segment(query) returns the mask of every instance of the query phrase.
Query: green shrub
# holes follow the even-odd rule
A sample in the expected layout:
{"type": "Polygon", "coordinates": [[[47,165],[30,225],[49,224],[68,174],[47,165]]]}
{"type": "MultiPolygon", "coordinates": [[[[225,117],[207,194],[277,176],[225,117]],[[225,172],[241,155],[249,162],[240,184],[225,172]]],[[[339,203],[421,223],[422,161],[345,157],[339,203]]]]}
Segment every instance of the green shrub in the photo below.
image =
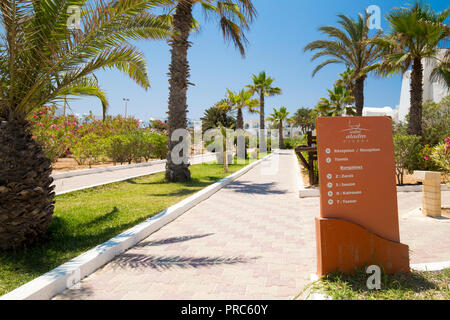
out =
{"type": "Polygon", "coordinates": [[[90,168],[94,164],[99,162],[105,150],[104,145],[104,140],[96,134],[90,133],[79,138],[79,140],[72,146],[71,150],[73,154],[74,159],[79,165],[83,165],[87,164],[90,168]]]}
{"type": "Polygon", "coordinates": [[[445,141],[446,142],[441,143],[434,147],[431,154],[431,158],[432,162],[436,164],[441,171],[446,175],[450,174],[450,137],[447,137],[445,141]]]}
{"type": "Polygon", "coordinates": [[[423,143],[433,146],[437,145],[450,135],[450,96],[443,98],[440,103],[435,103],[431,101],[428,101],[423,104],[423,113],[422,117],[423,133],[423,143]]]}
{"type": "Polygon", "coordinates": [[[303,139],[296,137],[294,138],[292,138],[284,139],[284,143],[285,149],[294,149],[298,146],[302,144],[303,140],[303,139]]]}
{"type": "Polygon", "coordinates": [[[152,156],[153,158],[157,158],[162,160],[166,158],[168,150],[167,145],[167,136],[163,134],[158,134],[154,133],[150,135],[152,142],[153,149],[152,156]]]}
{"type": "Polygon", "coordinates": [[[417,136],[398,133],[393,135],[395,156],[396,168],[396,172],[397,180],[400,185],[403,185],[403,179],[405,171],[410,172],[417,170],[416,166],[418,157],[422,149],[420,142],[421,138],[417,136]]]}
{"type": "Polygon", "coordinates": [[[135,146],[136,138],[134,138],[132,134],[117,134],[107,138],[106,154],[115,164],[120,163],[120,164],[127,163],[131,164],[131,162],[137,158],[136,151],[139,147],[135,146]]]}

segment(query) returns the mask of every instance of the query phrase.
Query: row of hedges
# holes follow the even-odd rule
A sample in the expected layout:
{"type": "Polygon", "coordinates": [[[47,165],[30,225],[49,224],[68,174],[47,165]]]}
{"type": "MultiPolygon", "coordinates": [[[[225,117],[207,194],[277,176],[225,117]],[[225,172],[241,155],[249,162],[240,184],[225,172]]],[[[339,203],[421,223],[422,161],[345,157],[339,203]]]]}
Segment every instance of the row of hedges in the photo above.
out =
{"type": "Polygon", "coordinates": [[[138,163],[152,159],[163,159],[166,157],[167,149],[166,143],[168,138],[163,134],[153,133],[148,130],[138,130],[140,129],[112,135],[105,138],[94,134],[89,134],[82,137],[71,149],[74,159],[81,165],[90,165],[103,161],[111,160],[116,164],[132,163],[133,162],[138,163]]]}
{"type": "Polygon", "coordinates": [[[166,145],[167,139],[166,132],[154,128],[140,129],[138,120],[133,118],[124,118],[120,116],[109,117],[103,122],[90,117],[81,123],[74,115],[62,116],[55,116],[56,107],[43,107],[30,117],[31,129],[33,136],[43,148],[50,160],[55,163],[59,158],[72,155],[78,164],[91,166],[97,162],[111,161],[122,164],[126,163],[148,161],[155,158],[162,159],[166,157],[167,149],[166,145]]]}

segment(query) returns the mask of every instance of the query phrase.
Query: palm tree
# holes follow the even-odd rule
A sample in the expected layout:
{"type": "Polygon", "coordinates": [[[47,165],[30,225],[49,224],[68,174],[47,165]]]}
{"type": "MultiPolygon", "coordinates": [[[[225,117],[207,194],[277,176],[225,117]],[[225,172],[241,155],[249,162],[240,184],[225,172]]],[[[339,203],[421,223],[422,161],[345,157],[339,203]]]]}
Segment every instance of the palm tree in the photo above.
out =
{"type": "Polygon", "coordinates": [[[202,121],[202,132],[205,133],[209,129],[217,128],[219,125],[219,123],[228,128],[232,127],[236,124],[236,120],[232,116],[228,115],[227,111],[218,107],[220,105],[223,103],[223,100],[213,105],[215,106],[208,108],[210,109],[205,110],[204,115],[200,120],[202,121]]]}
{"type": "Polygon", "coordinates": [[[343,86],[347,89],[353,94],[355,84],[354,81],[355,77],[355,73],[353,69],[349,68],[347,68],[343,73],[339,74],[340,78],[335,82],[337,84],[335,85],[343,86]]]}
{"type": "Polygon", "coordinates": [[[342,86],[334,85],[333,90],[328,90],[329,98],[321,98],[315,109],[323,116],[341,116],[345,113],[347,115],[355,115],[355,108],[351,105],[354,101],[354,98],[349,90],[342,86]]]}
{"type": "Polygon", "coordinates": [[[429,5],[416,2],[408,8],[398,8],[391,11],[386,18],[390,24],[391,32],[387,36],[374,38],[370,42],[376,45],[383,50],[383,61],[379,65],[379,73],[385,76],[400,72],[405,72],[412,66],[411,78],[410,113],[408,128],[408,133],[416,135],[422,135],[422,115],[423,93],[423,58],[431,58],[435,59],[438,51],[437,46],[439,42],[450,35],[450,28],[443,23],[450,13],[449,9],[436,13],[429,5]]]}
{"type": "Polygon", "coordinates": [[[341,63],[345,64],[347,68],[353,69],[354,79],[353,94],[355,98],[356,110],[356,115],[361,116],[364,105],[364,84],[368,73],[374,70],[377,66],[377,62],[381,55],[381,51],[376,45],[368,43],[369,35],[369,31],[368,22],[370,18],[366,11],[365,17],[359,13],[357,21],[344,15],[337,15],[341,19],[337,22],[342,28],[330,26],[319,27],[319,30],[333,40],[319,40],[309,43],[304,49],[304,51],[313,51],[318,50],[312,58],[313,61],[321,57],[331,57],[318,65],[313,72],[313,76],[320,70],[327,65],[335,63],[341,63]]]}
{"type": "Polygon", "coordinates": [[[449,88],[450,88],[450,50],[446,50],[443,54],[443,55],[441,59],[437,58],[438,62],[436,66],[433,70],[431,76],[431,80],[441,81],[443,83],[449,88]]]}
{"type": "MultiPolygon", "coordinates": [[[[221,1],[213,0],[170,0],[172,7],[170,12],[174,12],[173,16],[168,15],[173,26],[174,31],[174,35],[170,41],[171,51],[171,62],[169,70],[169,81],[168,122],[169,129],[168,150],[166,169],[166,179],[173,182],[181,182],[190,180],[190,173],[187,161],[184,161],[180,164],[175,164],[172,159],[172,150],[180,141],[172,141],[170,138],[175,130],[180,129],[186,129],[187,119],[187,95],[189,72],[189,64],[187,58],[188,48],[192,45],[189,41],[189,37],[191,33],[197,26],[196,22],[193,17],[193,10],[195,5],[200,4],[206,16],[215,18],[219,21],[219,25],[225,39],[232,42],[239,50],[243,57],[245,54],[245,46],[247,42],[245,35],[245,31],[249,29],[249,23],[251,23],[256,15],[256,11],[251,0],[225,0],[221,1]]],[[[187,154],[181,154],[183,159],[187,158],[187,154]]]]}
{"type": "Polygon", "coordinates": [[[284,149],[283,130],[283,123],[287,118],[289,114],[286,107],[280,107],[279,111],[274,108],[273,107],[273,112],[267,120],[271,121],[274,125],[278,126],[279,132],[279,141],[280,149],[284,149]]]}
{"type": "MultiPolygon", "coordinates": [[[[254,93],[259,93],[260,105],[259,109],[260,115],[260,130],[261,132],[260,137],[264,136],[262,130],[265,130],[265,96],[272,96],[279,95],[283,92],[280,88],[276,87],[271,87],[275,79],[266,76],[266,72],[263,71],[257,75],[253,74],[252,76],[253,84],[245,86],[248,88],[254,93]]],[[[264,139],[260,139],[260,143],[265,143],[264,139]]],[[[259,147],[262,149],[265,149],[264,145],[259,147]]]]}
{"type": "Polygon", "coordinates": [[[303,134],[310,130],[313,130],[315,127],[315,119],[311,113],[312,109],[303,108],[299,108],[294,114],[292,118],[292,122],[294,126],[299,126],[301,129],[303,134]]]}
{"type": "Polygon", "coordinates": [[[231,90],[227,89],[227,94],[226,99],[222,100],[218,107],[228,112],[237,112],[236,121],[236,129],[244,129],[243,112],[246,108],[248,112],[253,113],[258,113],[257,107],[260,103],[258,99],[252,99],[253,93],[249,90],[243,89],[237,93],[232,92],[231,90]]]}
{"type": "Polygon", "coordinates": [[[163,39],[170,36],[170,27],[161,19],[146,12],[161,4],[161,1],[138,0],[134,1],[120,0],[112,2],[97,1],[94,7],[91,1],[73,0],[49,0],[43,1],[11,0],[0,2],[0,20],[2,24],[0,46],[0,205],[0,249],[15,248],[30,244],[44,234],[52,219],[54,198],[51,174],[52,170],[50,162],[32,136],[27,118],[33,111],[47,103],[53,103],[68,95],[85,95],[105,97],[91,73],[101,69],[117,69],[123,72],[145,88],[149,87],[145,60],[143,54],[124,40],[129,39],[163,39]],[[66,27],[69,18],[68,7],[73,5],[82,6],[81,29],[72,31],[66,27]]]}

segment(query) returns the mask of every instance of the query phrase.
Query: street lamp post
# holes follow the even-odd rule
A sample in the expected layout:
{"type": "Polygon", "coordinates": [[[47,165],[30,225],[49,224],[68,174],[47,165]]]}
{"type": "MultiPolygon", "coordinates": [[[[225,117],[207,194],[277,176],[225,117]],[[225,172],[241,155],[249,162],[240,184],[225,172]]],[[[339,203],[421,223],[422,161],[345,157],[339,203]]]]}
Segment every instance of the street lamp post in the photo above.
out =
{"type": "Polygon", "coordinates": [[[123,98],[123,100],[125,103],[125,119],[127,116],[127,103],[131,100],[128,98],[123,98]]]}

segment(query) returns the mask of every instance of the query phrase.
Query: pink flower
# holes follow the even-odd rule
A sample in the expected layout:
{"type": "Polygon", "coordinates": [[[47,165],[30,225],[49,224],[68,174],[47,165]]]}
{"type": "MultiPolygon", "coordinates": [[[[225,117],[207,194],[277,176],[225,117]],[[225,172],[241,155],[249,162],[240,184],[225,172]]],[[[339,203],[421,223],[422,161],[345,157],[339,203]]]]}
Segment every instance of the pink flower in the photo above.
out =
{"type": "Polygon", "coordinates": [[[428,158],[430,157],[426,156],[423,158],[427,161],[430,159],[428,158]]]}

